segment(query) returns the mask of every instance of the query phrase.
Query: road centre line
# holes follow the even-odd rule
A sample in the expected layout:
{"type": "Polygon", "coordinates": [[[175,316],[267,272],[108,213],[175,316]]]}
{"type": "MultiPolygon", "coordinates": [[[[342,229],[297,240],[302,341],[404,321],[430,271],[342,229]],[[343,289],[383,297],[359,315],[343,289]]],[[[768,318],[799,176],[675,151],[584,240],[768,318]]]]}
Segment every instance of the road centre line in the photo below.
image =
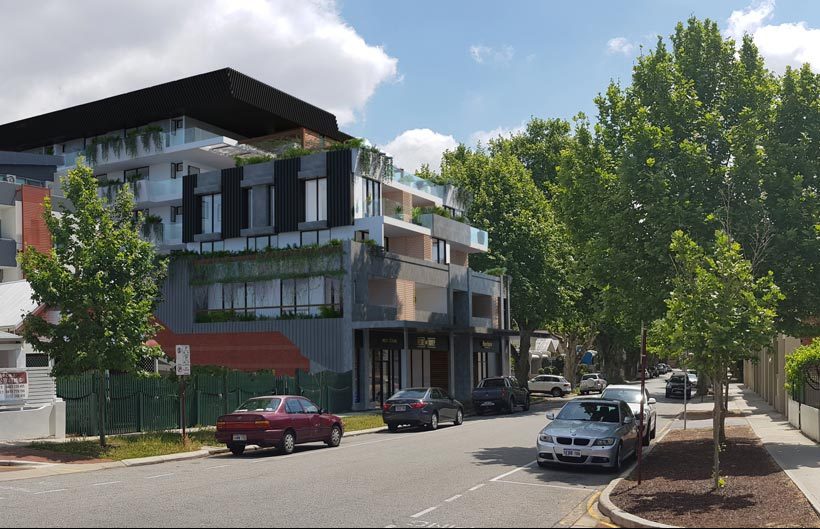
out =
{"type": "Polygon", "coordinates": [[[225,468],[231,466],[226,464],[227,465],[220,465],[209,467],[208,467],[204,470],[212,470],[216,469],[225,468]]]}
{"type": "Polygon", "coordinates": [[[168,474],[164,474],[148,477],[144,478],[147,480],[151,480],[160,478],[165,477],[173,476],[174,474],[175,473],[170,473],[168,474]]]}
{"type": "Polygon", "coordinates": [[[53,490],[43,491],[41,492],[33,493],[33,495],[40,495],[54,493],[67,491],[69,489],[55,489],[53,490]]]}
{"type": "Polygon", "coordinates": [[[450,503],[462,497],[462,495],[458,494],[446,500],[445,499],[445,503],[450,503]]]}
{"type": "Polygon", "coordinates": [[[482,483],[469,489],[469,492],[473,492],[485,486],[486,485],[482,483]]]}
{"type": "Polygon", "coordinates": [[[95,487],[104,486],[108,485],[112,485],[122,483],[122,481],[110,481],[112,482],[108,482],[96,483],[91,486],[95,487]]]}
{"type": "Polygon", "coordinates": [[[538,462],[534,461],[527,465],[520,467],[496,477],[491,479],[490,482],[495,482],[503,479],[517,472],[530,468],[538,462]]]}
{"type": "Polygon", "coordinates": [[[435,506],[420,512],[416,514],[411,516],[411,518],[417,519],[437,509],[441,505],[436,505],[438,506],[435,506]]]}

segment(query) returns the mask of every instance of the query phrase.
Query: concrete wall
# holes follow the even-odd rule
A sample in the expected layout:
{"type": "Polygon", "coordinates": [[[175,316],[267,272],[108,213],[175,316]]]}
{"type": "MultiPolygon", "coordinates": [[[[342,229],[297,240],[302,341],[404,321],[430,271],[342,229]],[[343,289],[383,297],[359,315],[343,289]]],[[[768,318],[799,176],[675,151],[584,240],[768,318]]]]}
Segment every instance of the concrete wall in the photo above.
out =
{"type": "Polygon", "coordinates": [[[34,439],[50,438],[65,439],[66,411],[65,402],[57,400],[57,402],[32,409],[9,411],[0,411],[0,440],[8,441],[34,439]]]}
{"type": "Polygon", "coordinates": [[[801,410],[801,404],[789,398],[788,401],[788,419],[791,425],[796,428],[800,428],[801,410]]]}
{"type": "Polygon", "coordinates": [[[820,442],[820,409],[805,405],[800,407],[800,413],[801,431],[808,437],[816,442],[820,442]]]}
{"type": "Polygon", "coordinates": [[[750,389],[762,397],[771,405],[780,412],[785,414],[787,410],[787,394],[785,388],[785,367],[786,357],[794,352],[801,344],[799,339],[783,335],[779,335],[775,340],[770,351],[759,351],[755,362],[747,361],[744,366],[744,384],[750,389]]]}

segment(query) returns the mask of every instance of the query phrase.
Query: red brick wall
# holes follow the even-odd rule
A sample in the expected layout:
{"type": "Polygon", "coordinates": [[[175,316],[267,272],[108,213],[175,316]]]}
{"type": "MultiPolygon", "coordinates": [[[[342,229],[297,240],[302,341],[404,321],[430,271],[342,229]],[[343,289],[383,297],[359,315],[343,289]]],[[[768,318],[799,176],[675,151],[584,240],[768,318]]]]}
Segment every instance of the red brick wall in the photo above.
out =
{"type": "Polygon", "coordinates": [[[23,185],[21,189],[22,215],[22,243],[24,248],[31,247],[42,253],[46,253],[50,251],[51,247],[51,237],[43,217],[44,209],[43,201],[50,193],[50,189],[23,185]]]}
{"type": "Polygon", "coordinates": [[[310,370],[310,360],[301,355],[300,351],[283,333],[273,332],[239,333],[177,334],[166,328],[157,335],[156,339],[167,356],[174,359],[176,345],[191,345],[191,364],[201,366],[220,366],[245,371],[275,370],[276,374],[294,376],[297,369],[310,370]]]}
{"type": "Polygon", "coordinates": [[[466,252],[462,252],[451,248],[450,257],[450,262],[456,265],[468,267],[469,265],[469,254],[466,252]]]}
{"type": "Polygon", "coordinates": [[[398,300],[398,320],[416,321],[416,316],[415,289],[415,285],[414,281],[396,279],[396,288],[398,300]]]}

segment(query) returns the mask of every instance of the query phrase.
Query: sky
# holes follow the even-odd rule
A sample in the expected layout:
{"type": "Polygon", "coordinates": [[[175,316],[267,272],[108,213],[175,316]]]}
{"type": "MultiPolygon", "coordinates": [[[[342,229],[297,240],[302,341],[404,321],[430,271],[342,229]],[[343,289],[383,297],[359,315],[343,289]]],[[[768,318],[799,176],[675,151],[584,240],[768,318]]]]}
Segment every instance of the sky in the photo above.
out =
{"type": "Polygon", "coordinates": [[[728,38],[752,34],[770,68],[776,71],[808,61],[820,67],[820,3],[791,0],[646,0],[550,2],[542,0],[493,1],[475,0],[392,2],[370,0],[143,0],[126,4],[104,0],[16,2],[1,0],[4,12],[0,51],[0,124],[195,74],[229,66],[334,113],[343,131],[370,141],[395,157],[397,165],[413,171],[425,162],[437,169],[442,151],[463,142],[471,145],[520,130],[531,116],[571,118],[579,112],[595,117],[593,99],[612,79],[627,84],[637,56],[654,45],[658,35],[668,37],[677,22],[692,16],[714,19],[728,38]]]}

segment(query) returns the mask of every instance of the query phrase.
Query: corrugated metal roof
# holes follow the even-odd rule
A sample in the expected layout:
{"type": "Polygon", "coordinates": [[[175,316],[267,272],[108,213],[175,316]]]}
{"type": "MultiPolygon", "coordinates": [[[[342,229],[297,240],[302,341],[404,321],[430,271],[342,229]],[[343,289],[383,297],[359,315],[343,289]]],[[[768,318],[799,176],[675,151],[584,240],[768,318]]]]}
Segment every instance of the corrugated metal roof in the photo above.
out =
{"type": "Polygon", "coordinates": [[[33,311],[37,308],[38,304],[32,300],[33,291],[30,285],[27,281],[13,281],[15,282],[0,283],[0,328],[15,328],[21,323],[25,315],[33,311]]]}
{"type": "Polygon", "coordinates": [[[339,141],[347,140],[349,136],[339,131],[336,117],[328,112],[230,68],[214,71],[142,89],[6,124],[0,126],[0,150],[20,151],[79,138],[86,138],[116,130],[141,126],[154,121],[182,115],[186,115],[250,138],[257,137],[302,127],[339,141]]]}

